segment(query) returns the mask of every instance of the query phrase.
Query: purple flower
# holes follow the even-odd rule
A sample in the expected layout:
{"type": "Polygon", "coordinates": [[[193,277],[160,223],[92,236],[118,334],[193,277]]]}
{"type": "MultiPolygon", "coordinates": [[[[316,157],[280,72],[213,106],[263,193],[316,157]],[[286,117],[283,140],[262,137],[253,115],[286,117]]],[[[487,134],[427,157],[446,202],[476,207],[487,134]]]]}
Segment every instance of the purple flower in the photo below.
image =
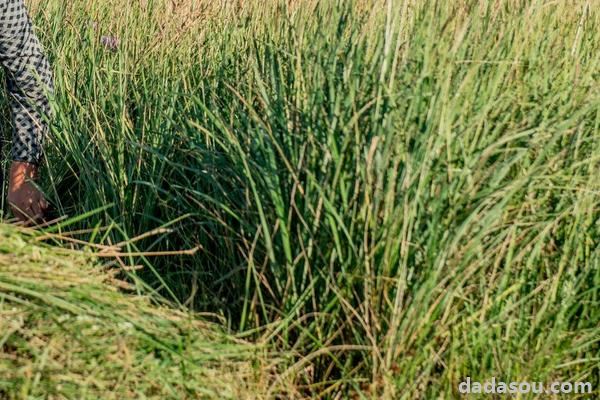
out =
{"type": "Polygon", "coordinates": [[[118,37],[112,36],[102,36],[100,39],[100,43],[106,48],[112,51],[116,51],[118,48],[120,43],[120,39],[118,37]]]}

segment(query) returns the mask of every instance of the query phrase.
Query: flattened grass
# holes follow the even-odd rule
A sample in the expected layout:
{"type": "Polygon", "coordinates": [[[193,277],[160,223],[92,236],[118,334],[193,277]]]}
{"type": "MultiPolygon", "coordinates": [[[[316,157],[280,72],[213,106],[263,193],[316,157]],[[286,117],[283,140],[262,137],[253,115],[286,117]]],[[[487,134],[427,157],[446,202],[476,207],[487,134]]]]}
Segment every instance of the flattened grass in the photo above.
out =
{"type": "Polygon", "coordinates": [[[265,351],[258,346],[237,340],[223,332],[218,326],[181,311],[151,302],[149,298],[124,293],[117,288],[114,271],[105,270],[87,254],[64,251],[37,244],[31,238],[5,225],[0,225],[0,397],[12,399],[38,398],[101,399],[127,399],[150,398],[158,399],[211,398],[219,399],[262,398],[271,379],[268,372],[271,368],[264,357],[265,351]]]}

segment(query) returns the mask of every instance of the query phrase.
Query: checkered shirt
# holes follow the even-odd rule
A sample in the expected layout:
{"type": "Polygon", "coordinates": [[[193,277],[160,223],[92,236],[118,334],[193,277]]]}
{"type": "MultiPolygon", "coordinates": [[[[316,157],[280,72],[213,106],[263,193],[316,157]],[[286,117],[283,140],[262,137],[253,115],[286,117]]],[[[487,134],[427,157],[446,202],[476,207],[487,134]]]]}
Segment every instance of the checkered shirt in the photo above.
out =
{"type": "Polygon", "coordinates": [[[35,34],[23,0],[0,0],[0,62],[4,68],[13,123],[12,146],[12,160],[39,164],[42,155],[43,141],[48,131],[47,118],[50,111],[47,94],[51,92],[53,87],[51,70],[42,48],[35,34]]]}

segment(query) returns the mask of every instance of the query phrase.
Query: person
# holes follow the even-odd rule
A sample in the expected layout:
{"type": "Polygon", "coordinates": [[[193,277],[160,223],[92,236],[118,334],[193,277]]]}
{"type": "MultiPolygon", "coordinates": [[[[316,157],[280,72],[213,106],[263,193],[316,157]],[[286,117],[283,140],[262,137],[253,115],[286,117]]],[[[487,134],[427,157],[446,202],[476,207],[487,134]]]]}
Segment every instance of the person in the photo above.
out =
{"type": "Polygon", "coordinates": [[[49,63],[40,43],[33,30],[32,24],[23,0],[0,0],[0,62],[4,69],[12,120],[12,134],[11,163],[9,173],[9,183],[7,199],[13,214],[21,221],[28,222],[40,220],[48,207],[48,203],[43,195],[33,182],[38,178],[39,167],[42,157],[44,140],[48,131],[48,118],[50,111],[48,95],[53,89],[52,75],[49,63]]]}

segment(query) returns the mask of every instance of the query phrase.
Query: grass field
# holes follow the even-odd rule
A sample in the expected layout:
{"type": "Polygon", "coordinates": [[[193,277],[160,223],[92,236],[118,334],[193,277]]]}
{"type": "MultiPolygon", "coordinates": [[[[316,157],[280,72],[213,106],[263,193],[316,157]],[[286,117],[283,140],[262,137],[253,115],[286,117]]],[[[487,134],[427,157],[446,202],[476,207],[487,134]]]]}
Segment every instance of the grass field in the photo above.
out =
{"type": "MultiPolygon", "coordinates": [[[[150,0],[130,1],[32,1],[30,9],[55,70],[54,116],[42,186],[61,213],[72,218],[44,231],[49,245],[81,248],[73,239],[90,243],[88,249],[118,254],[105,258],[139,293],[173,307],[218,315],[226,336],[213,342],[217,353],[223,340],[242,340],[260,347],[260,356],[243,355],[236,369],[250,362],[257,376],[240,386],[235,367],[227,390],[218,382],[206,382],[206,390],[227,395],[249,387],[242,397],[434,399],[459,398],[458,384],[468,376],[475,381],[590,381],[597,397],[600,388],[600,1],[442,0],[257,1],[150,0]],[[102,44],[104,35],[119,38],[114,50],[102,44]]],[[[221,367],[193,356],[204,348],[191,347],[187,352],[194,368],[217,372],[221,367]]],[[[33,381],[24,378],[1,388],[17,398],[33,381]]],[[[93,382],[75,378],[72,390],[98,392],[93,382]]],[[[176,386],[170,373],[153,370],[152,381],[176,386]]],[[[206,397],[200,380],[179,398],[206,397]]],[[[101,376],[110,376],[124,367],[98,364],[101,376]]],[[[35,382],[55,383],[41,366],[35,382]]],[[[172,328],[164,328],[165,341],[176,341],[172,328]]],[[[154,396],[148,383],[139,386],[148,398],[154,396]]],[[[29,289],[45,294],[42,281],[29,289]]],[[[45,302],[48,313],[64,312],[45,302]]]]}

